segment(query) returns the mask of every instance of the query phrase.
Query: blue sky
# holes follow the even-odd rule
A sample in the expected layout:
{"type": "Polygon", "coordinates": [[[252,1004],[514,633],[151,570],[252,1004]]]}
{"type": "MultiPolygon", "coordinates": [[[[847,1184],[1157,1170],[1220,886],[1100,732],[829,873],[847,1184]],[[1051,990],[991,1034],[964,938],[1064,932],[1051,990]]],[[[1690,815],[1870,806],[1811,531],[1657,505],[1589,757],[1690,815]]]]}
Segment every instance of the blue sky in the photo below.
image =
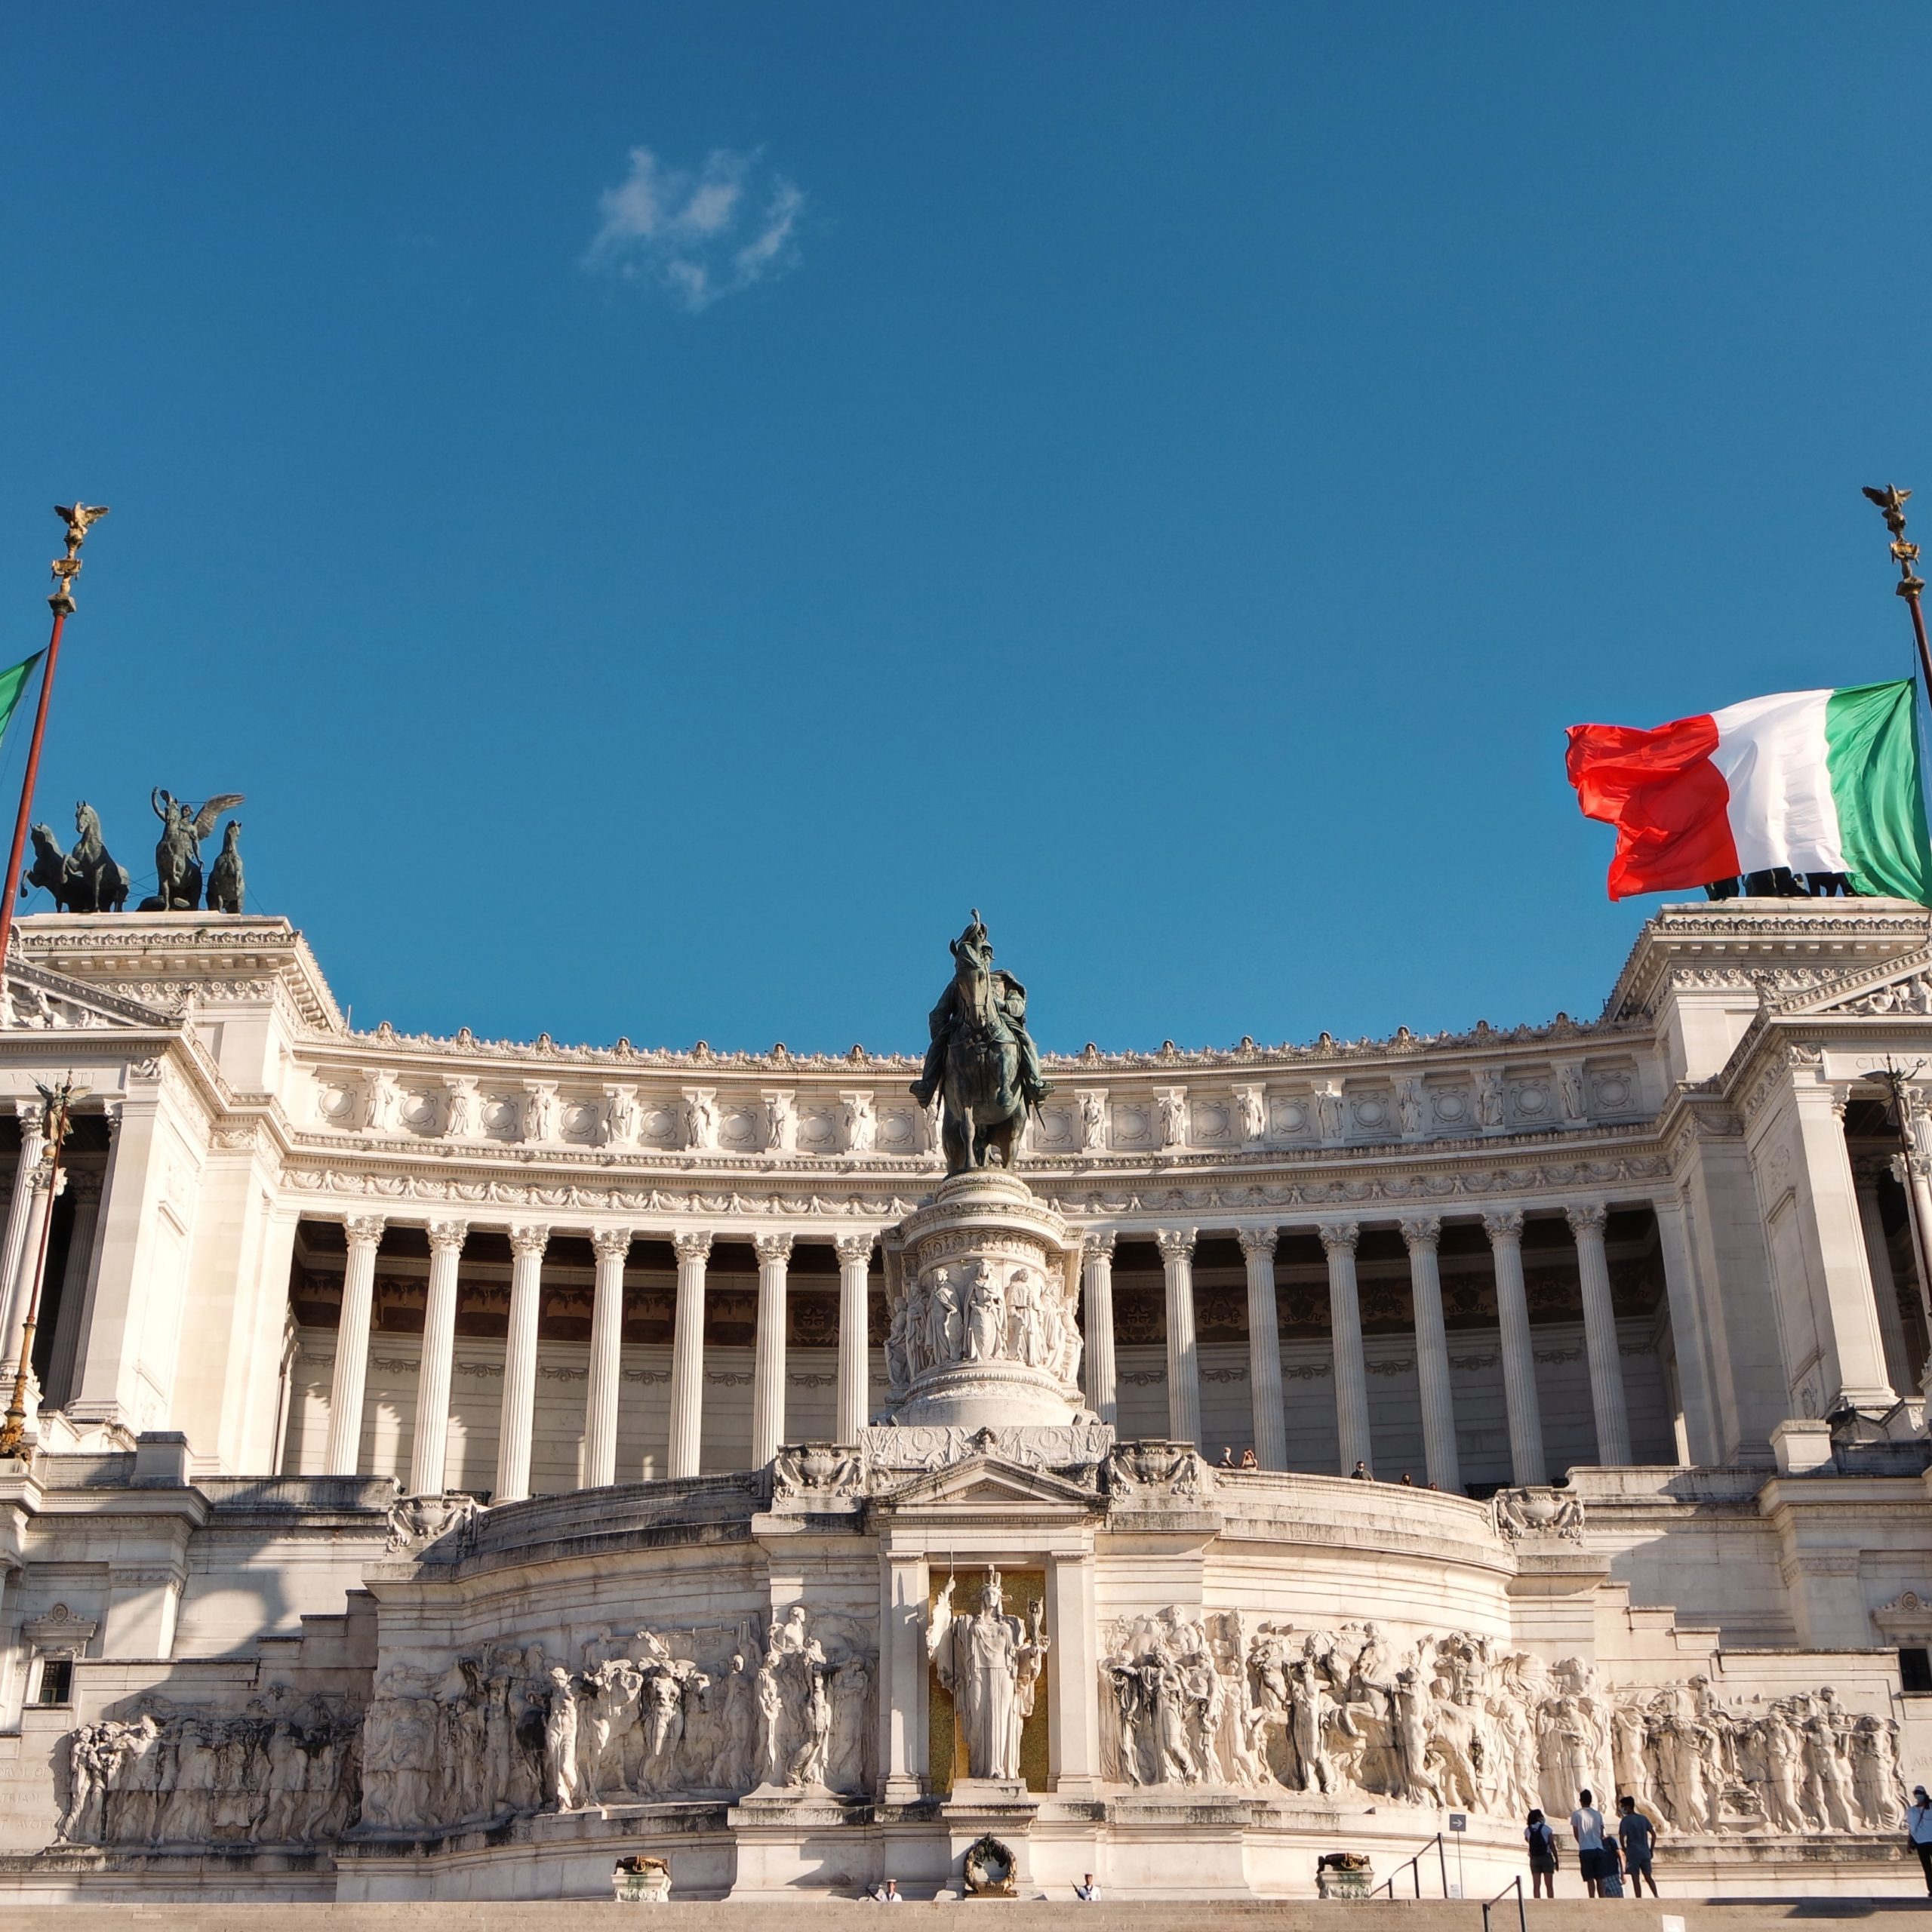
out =
{"type": "Polygon", "coordinates": [[[0,18],[0,645],[38,648],[56,497],[106,500],[64,654],[36,814],[66,829],[83,795],[136,875],[153,870],[149,789],[242,792],[251,900],[303,927],[358,1023],[677,1045],[915,1048],[968,906],[980,906],[1051,1048],[1229,1044],[1595,1013],[1647,906],[1604,898],[1611,833],[1577,817],[1560,755],[1571,721],[1652,723],[1764,691],[1907,675],[1910,646],[1866,482],[1932,483],[1927,456],[1923,17],[1892,8],[1177,5],[589,6],[13,8],[0,18]]]}

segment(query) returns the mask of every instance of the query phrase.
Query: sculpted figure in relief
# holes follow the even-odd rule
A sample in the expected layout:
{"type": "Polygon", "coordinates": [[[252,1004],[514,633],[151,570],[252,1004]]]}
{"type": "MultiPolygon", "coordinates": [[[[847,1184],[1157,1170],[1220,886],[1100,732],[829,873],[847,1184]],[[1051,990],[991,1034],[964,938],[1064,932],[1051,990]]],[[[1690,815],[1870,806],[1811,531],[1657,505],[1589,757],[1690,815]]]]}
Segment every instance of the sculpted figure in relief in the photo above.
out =
{"type": "Polygon", "coordinates": [[[1081,1150],[1091,1152],[1103,1149],[1106,1144],[1106,1101],[1103,1092],[1088,1089],[1079,1094],[1080,1116],[1081,1124],[1081,1150]]]}
{"type": "Polygon", "coordinates": [[[996,1359],[1005,1353],[1006,1308],[1004,1290],[992,1266],[983,1260],[973,1265],[969,1278],[966,1314],[964,1359],[970,1362],[996,1359]]]}
{"type": "Polygon", "coordinates": [[[791,1153],[795,1148],[796,1121],[795,1107],[792,1094],[778,1090],[762,1095],[766,1117],[765,1146],[768,1152],[791,1153]]]}
{"type": "Polygon", "coordinates": [[[1026,1623],[1004,1611],[1002,1586],[995,1568],[981,1589],[978,1611],[955,1616],[953,1611],[954,1583],[950,1579],[941,1592],[927,1631],[927,1653],[937,1665],[940,1681],[953,1695],[955,1723],[966,1743],[969,1777],[1009,1781],[1020,1777],[1020,1743],[1023,1720],[1032,1712],[1035,1687],[1048,1643],[1041,1628],[1041,1604],[1032,1604],[1026,1623]]]}
{"type": "Polygon", "coordinates": [[[1754,1831],[1809,1833],[1891,1831],[1901,1814],[1896,1725],[1885,1712],[1850,1712],[1830,1690],[1727,1707],[1707,1678],[1611,1692],[1576,1657],[1549,1663],[1464,1632],[1419,1637],[1404,1647],[1370,1625],[1306,1631],[1265,1623],[1250,1632],[1235,1614],[1170,1609],[1103,1627],[1101,1706],[1105,1774],[1125,1785],[1263,1782],[1327,1796],[1349,1788],[1404,1802],[1518,1818],[1529,1806],[1570,1804],[1583,1786],[1626,1792],[1685,1838],[1754,1831]]]}
{"type": "Polygon", "coordinates": [[[842,1095],[841,1121],[845,1149],[854,1154],[869,1152],[873,1149],[875,1140],[876,1124],[871,1096],[863,1092],[842,1095]]]}
{"type": "Polygon", "coordinates": [[[1411,1076],[1396,1082],[1395,1101],[1399,1129],[1404,1136],[1420,1134],[1423,1125],[1423,1084],[1420,1077],[1411,1076]]]}
{"type": "Polygon", "coordinates": [[[1244,1145],[1251,1146],[1260,1145],[1266,1137],[1267,1112],[1263,1091],[1260,1087],[1251,1086],[1238,1090],[1236,1097],[1238,1115],[1244,1145]]]}
{"type": "Polygon", "coordinates": [[[717,1145],[717,1114],[713,1091],[694,1088],[684,1091],[682,1112],[686,1146],[693,1150],[709,1150],[717,1145]]]}

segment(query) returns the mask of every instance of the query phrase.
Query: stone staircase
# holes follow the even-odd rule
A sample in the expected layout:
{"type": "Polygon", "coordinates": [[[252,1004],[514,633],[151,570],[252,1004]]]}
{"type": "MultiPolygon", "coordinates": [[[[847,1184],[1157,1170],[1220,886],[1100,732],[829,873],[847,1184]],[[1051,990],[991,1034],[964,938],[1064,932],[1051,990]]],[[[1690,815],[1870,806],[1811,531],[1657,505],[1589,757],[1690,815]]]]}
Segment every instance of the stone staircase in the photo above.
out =
{"type": "MultiPolygon", "coordinates": [[[[908,1903],[909,1924],[943,1926],[947,1932],[1482,1932],[1482,1909],[1477,1903],[1439,1900],[1319,1903],[1300,1900],[1081,1904],[1037,1900],[908,1903]]],[[[611,1901],[322,1904],[86,1903],[8,1908],[8,1932],[533,1932],[558,1924],[558,1912],[619,1912],[611,1901]]],[[[1706,1901],[1693,1898],[1592,1902],[1581,1897],[1529,1903],[1525,1914],[1536,1932],[1774,1932],[1798,1921],[1863,1920],[1932,1909],[1924,1897],[1706,1901]]],[[[854,1902],[801,1899],[796,1903],[691,1903],[622,1908],[623,1924],[636,1921],[660,1932],[798,1932],[801,1918],[810,1918],[815,1932],[873,1927],[879,1907],[854,1902]]],[[[1494,1910],[1494,1932],[1517,1932],[1513,1898],[1494,1910]]]]}

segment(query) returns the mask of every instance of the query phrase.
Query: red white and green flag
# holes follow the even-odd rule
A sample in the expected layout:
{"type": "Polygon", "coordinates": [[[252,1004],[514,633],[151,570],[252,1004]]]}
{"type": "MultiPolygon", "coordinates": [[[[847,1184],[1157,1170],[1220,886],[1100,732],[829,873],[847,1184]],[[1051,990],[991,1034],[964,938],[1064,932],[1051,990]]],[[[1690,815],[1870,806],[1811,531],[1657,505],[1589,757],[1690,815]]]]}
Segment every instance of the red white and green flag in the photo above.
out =
{"type": "Polygon", "coordinates": [[[1928,840],[1913,682],[1909,680],[1763,697],[1647,730],[1591,724],[1571,728],[1566,766],[1584,814],[1615,826],[1618,840],[1607,881],[1611,898],[1689,888],[1779,866],[1798,872],[1847,874],[1859,894],[1902,897],[1932,905],[1932,841],[1928,840]]]}

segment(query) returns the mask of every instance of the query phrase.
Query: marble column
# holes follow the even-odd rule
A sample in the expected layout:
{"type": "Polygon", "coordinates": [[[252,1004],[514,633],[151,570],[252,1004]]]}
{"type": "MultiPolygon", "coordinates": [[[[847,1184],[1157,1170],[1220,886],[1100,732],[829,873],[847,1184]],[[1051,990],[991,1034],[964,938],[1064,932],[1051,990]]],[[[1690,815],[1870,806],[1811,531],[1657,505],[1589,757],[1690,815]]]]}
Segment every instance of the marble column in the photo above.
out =
{"type": "Polygon", "coordinates": [[[1063,1800],[1098,1798],[1101,1771],[1098,1703],[1093,1690],[1099,1666],[1098,1623],[1093,1552],[1091,1544],[1081,1551],[1052,1554],[1048,1561],[1047,1626],[1056,1667],[1049,1671],[1049,1787],[1063,1800]]]}
{"type": "Polygon", "coordinates": [[[632,1238],[629,1229],[596,1229],[592,1238],[595,1260],[595,1285],[588,1380],[582,1481],[585,1487],[604,1487],[616,1481],[617,1435],[620,1396],[623,1304],[623,1273],[632,1238]]]}
{"type": "Polygon", "coordinates": [[[1521,1247],[1524,1216],[1521,1211],[1509,1210],[1485,1213],[1481,1220],[1491,1245],[1500,1335],[1500,1352],[1511,1450],[1512,1482],[1518,1486],[1543,1484],[1548,1481],[1521,1247]]]}
{"type": "Polygon", "coordinates": [[[546,1226],[512,1226],[509,1235],[513,1256],[510,1309],[506,1347],[497,1467],[493,1505],[521,1500],[530,1495],[541,1298],[541,1265],[551,1232],[546,1226]]]}
{"type": "Polygon", "coordinates": [[[1276,1229],[1241,1229],[1238,1238],[1246,1261],[1252,1429],[1257,1461],[1263,1470],[1284,1470],[1286,1467],[1285,1417],[1279,1342],[1275,1260],[1278,1238],[1276,1229]]]}
{"type": "Polygon", "coordinates": [[[1565,1213],[1577,1244],[1584,1324],[1586,1352],[1592,1392],[1599,1466],[1627,1466],[1632,1460],[1626,1401],[1604,1241],[1607,1210],[1601,1202],[1571,1206],[1565,1213]]]}
{"type": "Polygon", "coordinates": [[[51,1407],[63,1407],[72,1390],[87,1299],[91,1287],[100,1208],[105,1184],[104,1171],[94,1168],[68,1169],[74,1214],[54,1324],[46,1399],[51,1407]]]}
{"type": "Polygon", "coordinates": [[[1730,1460],[1719,1426],[1710,1335],[1700,1307],[1701,1292],[1685,1206],[1681,1200],[1659,1196],[1651,1201],[1658,1231],[1660,1256],[1663,1267],[1683,1433],[1687,1446],[1687,1462],[1692,1466],[1722,1466],[1730,1460]]]}
{"type": "Polygon", "coordinates": [[[877,1698],[881,1796],[888,1804],[909,1804],[925,1794],[929,1771],[928,1662],[924,1649],[929,1592],[929,1563],[924,1551],[888,1546],[882,1567],[880,1637],[880,1675],[877,1698]]]}
{"type": "Polygon", "coordinates": [[[1200,1445],[1198,1370],[1191,1266],[1197,1231],[1191,1229],[1160,1230],[1155,1235],[1162,1258],[1165,1280],[1166,1374],[1168,1386],[1169,1438],[1173,1441],[1200,1445]]]}
{"type": "Polygon", "coordinates": [[[868,1233],[837,1236],[834,1244],[840,1266],[839,1345],[837,1394],[836,1436],[841,1444],[855,1444],[860,1431],[869,1420],[869,1269],[876,1235],[868,1233]]]}
{"type": "Polygon", "coordinates": [[[1895,1390],[1908,1392],[1916,1386],[1910,1371],[1906,1332],[1900,1305],[1897,1278],[1884,1226],[1878,1172],[1862,1166],[1856,1172],[1857,1204],[1872,1284],[1882,1346],[1889,1379],[1895,1390]]]}
{"type": "Polygon", "coordinates": [[[1117,1390],[1114,1333],[1112,1267],[1115,1237],[1112,1232],[1089,1232],[1082,1237],[1082,1315],[1084,1327],[1084,1382],[1087,1405],[1103,1422],[1112,1426],[1118,1420],[1117,1390]]]}
{"type": "Polygon", "coordinates": [[[23,1254],[28,1247],[28,1225],[35,1208],[35,1177],[39,1172],[45,1146],[44,1104],[36,1100],[20,1100],[14,1103],[20,1124],[21,1145],[15,1169],[4,1234],[0,1235],[0,1307],[4,1307],[5,1334],[9,1342],[23,1318],[23,1300],[20,1284],[24,1270],[23,1254]]]}
{"type": "MultiPolygon", "coordinates": [[[[45,1287],[40,1278],[54,1201],[66,1191],[69,1175],[64,1166],[57,1171],[45,1160],[30,1177],[31,1198],[20,1266],[11,1304],[4,1355],[5,1383],[11,1391],[23,1351],[30,1354],[33,1344],[26,1337],[26,1324],[32,1312],[38,1326],[41,1310],[35,1307],[36,1296],[44,1308],[45,1287]]],[[[38,1382],[29,1371],[24,1392],[24,1412],[29,1429],[35,1427],[41,1395],[38,1382]]]]}
{"type": "Polygon", "coordinates": [[[787,1269],[794,1238],[788,1234],[763,1234],[755,1237],[754,1244],[760,1269],[754,1365],[752,1467],[761,1467],[771,1460],[783,1443],[786,1419],[786,1377],[787,1269]]]}
{"type": "Polygon", "coordinates": [[[1340,1473],[1351,1475],[1358,1461],[1373,1470],[1373,1453],[1355,1262],[1359,1227],[1355,1222],[1321,1223],[1318,1231],[1327,1261],[1340,1473]]]}
{"type": "Polygon", "coordinates": [[[427,1230],[430,1262],[413,1435],[408,1493],[420,1495],[440,1495],[446,1488],[446,1459],[460,1256],[468,1230],[466,1221],[432,1223],[427,1230]]]}
{"type": "Polygon", "coordinates": [[[1425,1460],[1428,1480],[1444,1493],[1460,1494],[1463,1489],[1455,1428],[1451,1377],[1441,1294],[1438,1247],[1441,1223],[1438,1216],[1405,1217],[1399,1224],[1408,1251],[1425,1460]]]}
{"type": "Polygon", "coordinates": [[[352,1218],[346,1223],[346,1258],[334,1368],[324,1472],[349,1475],[358,1474],[365,1387],[371,1334],[374,1269],[385,1221],[381,1216],[352,1218]]]}
{"type": "Polygon", "coordinates": [[[101,1106],[109,1142],[106,1165],[99,1172],[94,1220],[85,1263],[86,1271],[77,1294],[63,1293],[61,1315],[57,1325],[53,1368],[62,1407],[69,1407],[79,1396],[100,1285],[102,1252],[106,1240],[106,1210],[119,1155],[123,1103],[109,1097],[101,1106]]]}
{"type": "Polygon", "coordinates": [[[708,1231],[678,1234],[672,1241],[678,1261],[667,1475],[674,1478],[695,1477],[700,1472],[703,1388],[703,1358],[706,1266],[713,1237],[708,1231]]]}

